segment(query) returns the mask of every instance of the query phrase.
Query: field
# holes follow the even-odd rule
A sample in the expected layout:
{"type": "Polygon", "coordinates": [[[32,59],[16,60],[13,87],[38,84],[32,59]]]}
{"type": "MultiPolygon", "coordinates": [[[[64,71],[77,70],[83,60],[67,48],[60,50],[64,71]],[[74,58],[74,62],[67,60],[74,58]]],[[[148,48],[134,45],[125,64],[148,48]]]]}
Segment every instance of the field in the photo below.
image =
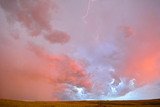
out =
{"type": "Polygon", "coordinates": [[[160,107],[160,99],[156,99],[158,100],[148,100],[132,101],[52,101],[54,102],[50,101],[47,102],[43,101],[37,101],[33,102],[25,101],[6,100],[0,100],[0,107],[160,107]]]}

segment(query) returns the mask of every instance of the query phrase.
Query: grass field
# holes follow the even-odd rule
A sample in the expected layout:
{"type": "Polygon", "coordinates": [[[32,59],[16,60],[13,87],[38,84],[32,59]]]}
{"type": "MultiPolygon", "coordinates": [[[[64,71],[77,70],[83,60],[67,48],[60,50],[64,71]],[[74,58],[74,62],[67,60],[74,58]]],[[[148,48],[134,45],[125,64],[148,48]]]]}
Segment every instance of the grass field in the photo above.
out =
{"type": "Polygon", "coordinates": [[[148,100],[132,101],[52,101],[54,102],[48,101],[50,102],[42,101],[37,101],[33,102],[25,101],[6,100],[0,100],[0,107],[160,107],[160,99],[156,99],[158,100],[148,100]]]}

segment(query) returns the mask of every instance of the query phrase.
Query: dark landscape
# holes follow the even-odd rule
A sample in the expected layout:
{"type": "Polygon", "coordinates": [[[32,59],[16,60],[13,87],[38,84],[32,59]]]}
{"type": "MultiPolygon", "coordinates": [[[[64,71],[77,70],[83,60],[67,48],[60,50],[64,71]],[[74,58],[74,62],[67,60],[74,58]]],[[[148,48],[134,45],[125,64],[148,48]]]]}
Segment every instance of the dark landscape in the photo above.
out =
{"type": "Polygon", "coordinates": [[[95,101],[97,100],[93,101],[34,101],[36,102],[32,101],[24,101],[8,100],[2,100],[4,99],[0,100],[0,107],[160,107],[160,99],[150,100],[138,100],[134,101],[136,100],[120,101],[95,101]]]}

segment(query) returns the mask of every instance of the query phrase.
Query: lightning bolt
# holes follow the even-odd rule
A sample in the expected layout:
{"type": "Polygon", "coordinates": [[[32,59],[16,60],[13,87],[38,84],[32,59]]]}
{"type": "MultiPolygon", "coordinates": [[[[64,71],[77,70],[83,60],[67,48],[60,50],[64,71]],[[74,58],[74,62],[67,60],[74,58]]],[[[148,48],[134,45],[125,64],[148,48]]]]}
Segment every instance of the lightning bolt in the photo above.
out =
{"type": "Polygon", "coordinates": [[[82,18],[85,23],[87,23],[86,19],[88,15],[91,8],[92,1],[93,2],[96,0],[88,0],[88,2],[87,9],[85,14],[82,18]]]}
{"type": "MultiPolygon", "coordinates": [[[[85,24],[87,23],[86,19],[88,16],[90,9],[91,11],[91,6],[94,1],[97,1],[95,0],[88,0],[87,10],[86,10],[85,14],[82,18],[85,24]]],[[[98,41],[100,36],[99,31],[97,28],[96,32],[96,36],[95,40],[98,41]]]]}

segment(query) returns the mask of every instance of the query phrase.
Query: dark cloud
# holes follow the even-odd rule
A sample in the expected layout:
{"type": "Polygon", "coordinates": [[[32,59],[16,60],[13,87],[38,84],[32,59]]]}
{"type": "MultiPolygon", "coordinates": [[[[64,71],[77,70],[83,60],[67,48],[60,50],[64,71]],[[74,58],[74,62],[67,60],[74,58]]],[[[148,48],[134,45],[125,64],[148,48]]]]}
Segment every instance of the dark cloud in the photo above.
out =
{"type": "Polygon", "coordinates": [[[63,44],[68,42],[70,40],[70,36],[66,33],[61,31],[55,30],[54,32],[50,34],[45,36],[45,39],[51,43],[59,43],[63,44]]]}
{"type": "MultiPolygon", "coordinates": [[[[53,20],[53,17],[57,8],[57,7],[54,1],[52,0],[45,1],[43,0],[37,0],[39,1],[31,0],[10,0],[1,0],[0,3],[1,7],[8,13],[7,15],[8,21],[12,22],[16,21],[20,22],[23,26],[29,30],[31,36],[37,36],[41,34],[45,37],[45,39],[51,43],[59,43],[63,44],[69,41],[70,40],[70,36],[66,33],[62,31],[54,30],[52,25],[51,20],[53,20]],[[44,32],[47,32],[47,34],[42,33],[44,32]]],[[[14,37],[15,37],[17,38],[18,37],[14,35],[14,37]]]]}

